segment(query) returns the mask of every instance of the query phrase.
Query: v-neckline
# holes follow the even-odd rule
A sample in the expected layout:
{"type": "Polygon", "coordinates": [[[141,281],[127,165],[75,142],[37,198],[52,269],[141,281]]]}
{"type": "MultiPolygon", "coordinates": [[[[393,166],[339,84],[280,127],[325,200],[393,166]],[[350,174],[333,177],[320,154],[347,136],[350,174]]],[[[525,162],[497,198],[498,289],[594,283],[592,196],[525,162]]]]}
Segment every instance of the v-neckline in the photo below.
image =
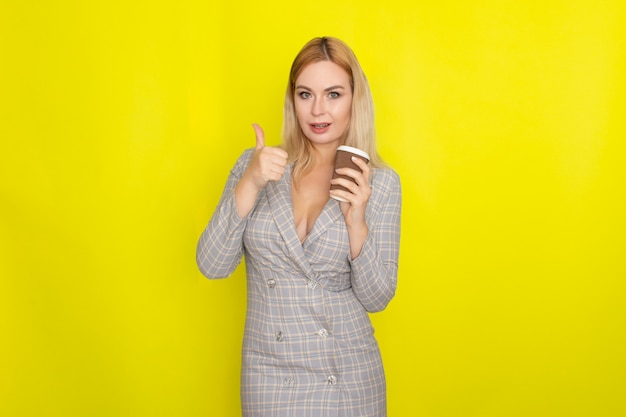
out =
{"type": "Polygon", "coordinates": [[[342,214],[339,206],[339,202],[329,198],[309,233],[301,243],[297,233],[293,211],[293,205],[291,197],[291,184],[292,164],[288,164],[286,168],[285,172],[281,180],[274,182],[270,182],[266,187],[267,194],[271,212],[278,230],[282,237],[295,263],[299,265],[302,270],[307,276],[311,276],[315,275],[305,254],[305,250],[313,244],[333,224],[337,221],[342,214]]]}
{"type": "Polygon", "coordinates": [[[299,220],[305,223],[305,231],[304,236],[301,240],[298,229],[298,224],[296,212],[296,205],[294,201],[294,196],[297,191],[291,177],[289,181],[290,198],[292,214],[294,225],[298,239],[303,246],[307,239],[315,229],[319,219],[324,211],[327,207],[331,199],[329,195],[322,205],[321,203],[321,208],[316,213],[314,218],[309,219],[306,214],[301,215],[303,218],[299,220]],[[313,220],[310,223],[309,220],[313,220]]]}

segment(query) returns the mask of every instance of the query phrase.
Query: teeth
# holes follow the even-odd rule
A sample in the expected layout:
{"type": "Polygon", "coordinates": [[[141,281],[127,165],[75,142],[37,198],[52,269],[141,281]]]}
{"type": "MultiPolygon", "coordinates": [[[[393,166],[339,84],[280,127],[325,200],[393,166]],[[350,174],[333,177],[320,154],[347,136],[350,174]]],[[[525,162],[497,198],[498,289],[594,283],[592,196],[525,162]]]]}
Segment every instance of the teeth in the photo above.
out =
{"type": "Polygon", "coordinates": [[[320,128],[324,128],[328,126],[328,124],[315,124],[314,127],[319,129],[320,128]]]}

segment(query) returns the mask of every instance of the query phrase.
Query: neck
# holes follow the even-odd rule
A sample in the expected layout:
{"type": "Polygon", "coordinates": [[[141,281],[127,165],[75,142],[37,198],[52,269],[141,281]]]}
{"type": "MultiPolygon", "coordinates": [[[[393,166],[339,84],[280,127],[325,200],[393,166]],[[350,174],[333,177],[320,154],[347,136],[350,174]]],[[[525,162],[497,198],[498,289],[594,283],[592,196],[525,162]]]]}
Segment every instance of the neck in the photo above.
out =
{"type": "Polygon", "coordinates": [[[318,146],[314,146],[314,155],[313,162],[314,166],[333,166],[335,160],[337,144],[328,144],[328,145],[318,146]]]}

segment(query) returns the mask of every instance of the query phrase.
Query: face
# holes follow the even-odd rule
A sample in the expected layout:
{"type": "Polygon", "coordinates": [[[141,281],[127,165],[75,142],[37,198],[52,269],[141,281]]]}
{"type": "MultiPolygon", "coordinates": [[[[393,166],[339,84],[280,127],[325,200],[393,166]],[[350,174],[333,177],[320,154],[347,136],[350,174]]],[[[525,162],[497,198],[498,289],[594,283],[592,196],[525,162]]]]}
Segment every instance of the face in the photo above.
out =
{"type": "Polygon", "coordinates": [[[331,61],[321,61],[307,65],[296,79],[294,97],[295,109],[297,118],[304,134],[314,145],[331,145],[335,147],[339,145],[349,125],[351,117],[352,94],[349,76],[341,67],[331,61]]]}

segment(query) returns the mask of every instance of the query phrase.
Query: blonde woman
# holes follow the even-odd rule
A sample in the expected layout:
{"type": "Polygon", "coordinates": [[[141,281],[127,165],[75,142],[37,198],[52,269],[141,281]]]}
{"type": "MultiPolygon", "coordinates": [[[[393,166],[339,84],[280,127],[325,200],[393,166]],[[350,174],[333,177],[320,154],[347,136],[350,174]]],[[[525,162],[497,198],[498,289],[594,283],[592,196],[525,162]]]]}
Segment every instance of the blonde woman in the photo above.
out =
{"type": "Polygon", "coordinates": [[[210,278],[229,277],[245,254],[248,285],[248,303],[242,355],[241,396],[244,417],[259,416],[291,417],[300,416],[386,416],[386,388],[381,356],[368,313],[383,310],[394,296],[397,281],[400,229],[401,193],[399,178],[393,170],[383,165],[376,150],[373,105],[368,82],[355,55],[347,45],[336,38],[323,37],[310,40],[296,56],[291,68],[285,100],[282,148],[265,146],[263,129],[255,124],[256,147],[245,151],[232,169],[218,206],[200,238],[197,249],[197,263],[203,274],[210,278]],[[336,150],[341,145],[357,147],[370,155],[369,165],[356,157],[353,162],[361,169],[341,168],[336,171],[344,176],[333,179],[336,150]],[[329,191],[332,183],[346,188],[329,191]]]}

